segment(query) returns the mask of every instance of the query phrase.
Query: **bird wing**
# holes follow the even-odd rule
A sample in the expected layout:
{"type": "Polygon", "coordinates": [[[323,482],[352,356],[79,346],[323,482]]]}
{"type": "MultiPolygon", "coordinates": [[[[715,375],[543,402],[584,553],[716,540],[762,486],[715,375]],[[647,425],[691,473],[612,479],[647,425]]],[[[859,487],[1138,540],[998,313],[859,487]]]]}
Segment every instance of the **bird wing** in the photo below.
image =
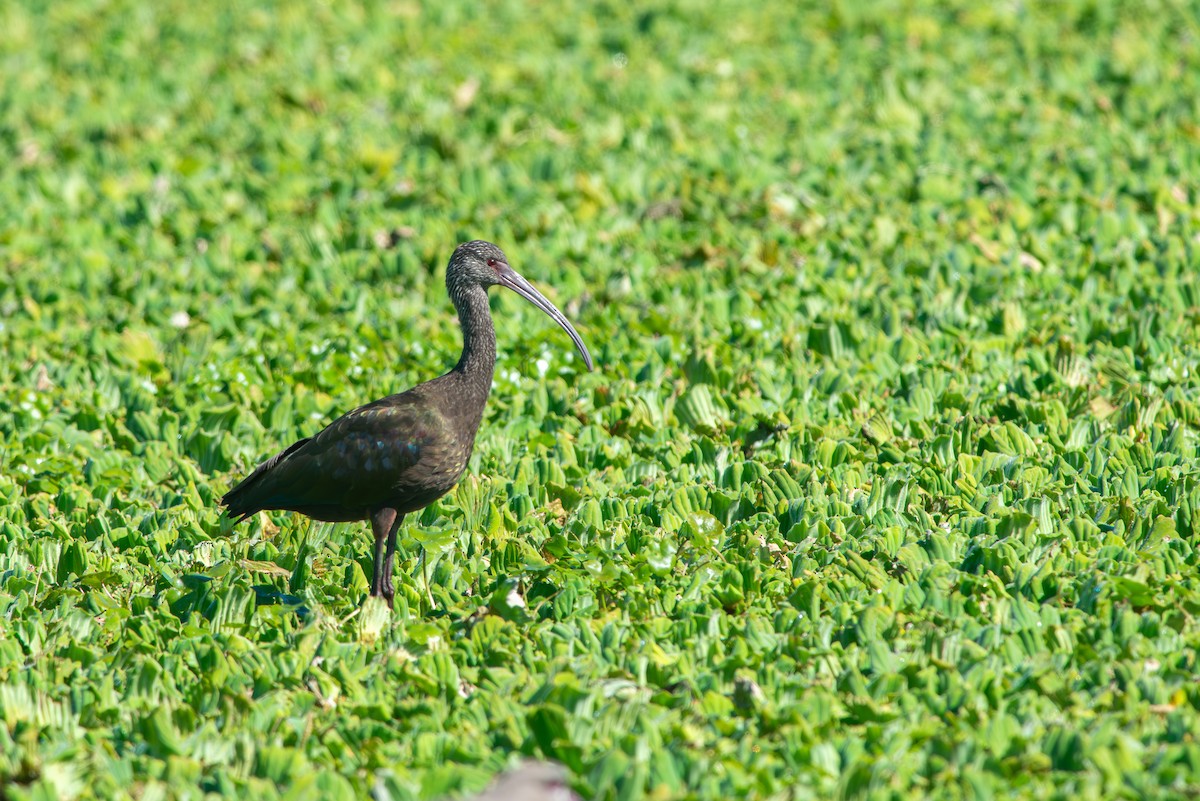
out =
{"type": "Polygon", "coordinates": [[[299,441],[261,464],[221,500],[232,514],[244,518],[264,509],[290,509],[324,520],[361,520],[371,509],[392,504],[405,484],[405,479],[426,452],[444,436],[447,421],[437,409],[413,402],[412,398],[398,394],[350,411],[313,437],[299,441]]]}

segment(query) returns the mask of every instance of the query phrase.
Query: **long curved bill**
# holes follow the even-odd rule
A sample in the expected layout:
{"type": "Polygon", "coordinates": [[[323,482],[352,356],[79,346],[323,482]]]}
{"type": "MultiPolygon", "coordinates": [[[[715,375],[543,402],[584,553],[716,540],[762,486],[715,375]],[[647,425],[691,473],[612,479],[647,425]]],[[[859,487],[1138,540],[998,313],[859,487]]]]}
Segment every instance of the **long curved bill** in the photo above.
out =
{"type": "Polygon", "coordinates": [[[509,266],[505,265],[500,269],[499,278],[501,284],[513,290],[545,313],[566,331],[580,352],[589,371],[594,369],[593,361],[582,339],[564,315],[529,282],[509,266]]]}

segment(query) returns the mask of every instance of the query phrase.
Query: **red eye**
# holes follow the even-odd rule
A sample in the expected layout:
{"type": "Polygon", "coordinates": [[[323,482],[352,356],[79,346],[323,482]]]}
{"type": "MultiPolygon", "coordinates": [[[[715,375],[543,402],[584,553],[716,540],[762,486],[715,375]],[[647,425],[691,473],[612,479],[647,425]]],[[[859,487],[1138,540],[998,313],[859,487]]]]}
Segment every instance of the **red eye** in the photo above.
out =
{"type": "Polygon", "coordinates": [[[486,263],[489,267],[494,268],[497,266],[497,260],[493,258],[487,258],[486,263]]]}

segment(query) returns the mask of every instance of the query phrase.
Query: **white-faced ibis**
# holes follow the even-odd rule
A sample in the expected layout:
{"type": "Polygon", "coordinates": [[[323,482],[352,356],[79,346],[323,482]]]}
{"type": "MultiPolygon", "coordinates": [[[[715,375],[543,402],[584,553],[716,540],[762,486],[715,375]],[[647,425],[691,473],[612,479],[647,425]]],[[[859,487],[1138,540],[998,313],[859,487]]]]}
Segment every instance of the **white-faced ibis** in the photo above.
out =
{"type": "Polygon", "coordinates": [[[504,253],[491,242],[471,241],[456,247],[446,272],[446,287],[459,316],[464,342],[462,355],[452,371],[401,393],[382,398],[344,414],[315,436],[300,440],[264,462],[220,500],[237,523],[262,510],[287,510],[329,522],[370,520],[374,540],[374,561],[371,594],[392,603],[394,592],[392,576],[398,529],[405,515],[429,505],[454,487],[468,463],[492,383],[496,357],[496,342],[486,288],[498,284],[510,288],[546,313],[568,333],[591,371],[594,363],[580,336],[557,308],[510,266],[504,253]]]}

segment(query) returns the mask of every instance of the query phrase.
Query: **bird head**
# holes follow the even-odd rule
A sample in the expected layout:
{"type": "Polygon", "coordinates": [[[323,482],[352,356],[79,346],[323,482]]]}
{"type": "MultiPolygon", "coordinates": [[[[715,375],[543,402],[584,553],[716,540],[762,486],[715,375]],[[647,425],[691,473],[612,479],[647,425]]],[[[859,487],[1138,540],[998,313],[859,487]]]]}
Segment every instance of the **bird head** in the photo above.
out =
{"type": "Polygon", "coordinates": [[[593,361],[580,336],[561,312],[528,281],[511,267],[505,254],[495,245],[485,241],[475,240],[458,245],[448,264],[446,280],[447,287],[452,297],[459,296],[473,284],[485,288],[499,284],[514,291],[545,313],[567,332],[582,356],[589,371],[593,369],[593,361]]]}

